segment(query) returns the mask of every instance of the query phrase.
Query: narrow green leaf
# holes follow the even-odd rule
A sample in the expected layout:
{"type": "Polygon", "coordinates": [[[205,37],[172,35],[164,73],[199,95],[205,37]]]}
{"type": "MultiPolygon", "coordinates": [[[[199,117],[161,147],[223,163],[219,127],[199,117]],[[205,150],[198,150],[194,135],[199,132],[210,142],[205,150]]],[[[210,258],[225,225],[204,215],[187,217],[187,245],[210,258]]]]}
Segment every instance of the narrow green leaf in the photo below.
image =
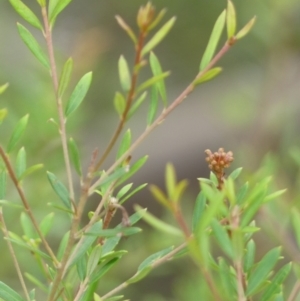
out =
{"type": "MultiPolygon", "coordinates": [[[[149,224],[156,229],[160,231],[171,235],[178,236],[182,237],[182,232],[178,229],[164,222],[157,218],[153,215],[147,212],[145,212],[143,216],[143,219],[149,224]]],[[[137,211],[142,209],[143,208],[135,204],[134,209],[137,211]]]]}
{"type": "Polygon", "coordinates": [[[168,71],[154,76],[142,83],[137,89],[137,93],[139,93],[144,90],[150,87],[159,82],[170,75],[170,72],[168,71]]]}
{"type": "Polygon", "coordinates": [[[232,244],[229,237],[227,232],[220,224],[216,219],[213,219],[211,224],[212,226],[213,231],[215,235],[215,237],[220,247],[226,255],[227,254],[232,260],[234,257],[234,253],[233,249],[232,244]]]}
{"type": "Polygon", "coordinates": [[[23,206],[16,204],[10,201],[4,200],[0,198],[0,204],[4,206],[11,207],[11,208],[23,210],[24,208],[23,206]]]}
{"type": "Polygon", "coordinates": [[[295,208],[292,208],[291,213],[291,218],[293,229],[295,236],[298,247],[299,249],[300,247],[300,215],[299,211],[295,208]]]}
{"type": "Polygon", "coordinates": [[[51,202],[48,202],[47,204],[48,206],[56,209],[65,213],[68,213],[72,215],[73,213],[74,212],[70,209],[65,208],[67,207],[63,207],[51,202]]]}
{"type": "Polygon", "coordinates": [[[106,229],[102,229],[98,231],[90,231],[85,235],[91,235],[101,237],[111,237],[119,235],[125,236],[129,236],[140,232],[142,231],[140,228],[136,227],[125,227],[127,228],[122,228],[106,229]]]}
{"type": "Polygon", "coordinates": [[[0,109],[0,126],[7,115],[8,113],[8,112],[6,108],[2,109],[0,109]]]}
{"type": "Polygon", "coordinates": [[[246,248],[246,252],[244,258],[244,270],[247,274],[250,271],[254,264],[255,256],[256,247],[255,243],[251,238],[247,244],[246,248]]]}
{"type": "Polygon", "coordinates": [[[117,186],[121,184],[134,175],[146,162],[148,158],[147,154],[146,156],[145,156],[141,158],[132,165],[127,173],[120,178],[117,184],[117,186]]]}
{"type": "Polygon", "coordinates": [[[72,137],[71,139],[70,137],[69,142],[70,158],[73,165],[76,171],[79,176],[82,176],[82,172],[80,158],[79,151],[76,143],[72,137]]]}
{"type": "Polygon", "coordinates": [[[60,260],[61,260],[65,252],[68,242],[70,234],[69,230],[68,232],[66,232],[61,240],[58,250],[57,255],[57,259],[60,260]]]}
{"type": "Polygon", "coordinates": [[[192,221],[193,233],[197,228],[197,226],[202,217],[203,216],[206,205],[206,198],[202,192],[200,192],[197,197],[196,199],[195,206],[193,212],[193,217],[192,221]]]}
{"type": "Polygon", "coordinates": [[[150,126],[153,122],[156,116],[158,104],[158,89],[156,85],[152,86],[151,91],[150,102],[148,112],[147,121],[147,125],[150,126]]]}
{"type": "Polygon", "coordinates": [[[102,228],[102,222],[96,222],[86,234],[83,239],[80,247],[76,251],[76,253],[71,255],[72,260],[71,261],[69,264],[69,267],[76,263],[81,257],[85,255],[88,250],[92,245],[96,239],[97,237],[93,235],[89,235],[88,236],[89,232],[96,232],[101,230],[102,228]]]}
{"type": "Polygon", "coordinates": [[[133,31],[127,23],[118,15],[115,16],[115,17],[118,23],[123,30],[124,28],[124,30],[129,36],[132,40],[135,45],[137,44],[137,38],[133,31]]]}
{"type": "Polygon", "coordinates": [[[108,187],[112,182],[113,181],[115,181],[119,179],[128,173],[128,168],[126,167],[121,167],[117,169],[111,174],[102,179],[101,182],[98,187],[100,187],[101,191],[101,195],[106,192],[106,190],[108,187]]]}
{"type": "Polygon", "coordinates": [[[45,7],[46,5],[46,0],[37,0],[38,4],[42,7],[45,7]]]}
{"type": "Polygon", "coordinates": [[[241,167],[234,170],[234,171],[229,174],[229,177],[233,179],[234,180],[236,180],[239,176],[241,173],[243,168],[241,167]]]}
{"type": "Polygon", "coordinates": [[[165,175],[165,179],[166,187],[168,198],[172,201],[174,197],[175,190],[177,181],[176,176],[176,172],[174,166],[170,163],[169,162],[166,166],[165,175]]]}
{"type": "Polygon", "coordinates": [[[9,85],[9,83],[6,83],[0,86],[0,95],[3,94],[8,87],[9,85]]]}
{"type": "Polygon", "coordinates": [[[37,164],[35,165],[34,165],[28,168],[20,175],[19,180],[20,181],[21,181],[28,176],[36,171],[37,171],[43,168],[45,166],[42,164],[37,164]]]}
{"type": "Polygon", "coordinates": [[[44,218],[41,222],[39,226],[40,229],[43,235],[46,236],[48,234],[52,227],[54,219],[54,213],[52,212],[50,213],[44,217],[44,218]]]}
{"type": "Polygon", "coordinates": [[[71,209],[71,204],[68,190],[67,189],[62,182],[60,182],[56,176],[52,173],[48,171],[47,174],[48,179],[53,189],[59,197],[65,206],[69,209],[71,209]]]}
{"type": "Polygon", "coordinates": [[[0,200],[3,200],[4,199],[6,195],[7,179],[7,174],[5,169],[1,169],[3,170],[0,170],[0,200]]]}
{"type": "Polygon", "coordinates": [[[119,77],[121,86],[124,91],[127,92],[130,90],[131,84],[131,77],[127,61],[126,60],[123,55],[121,55],[119,60],[118,63],[119,77]]]}
{"type": "Polygon", "coordinates": [[[20,216],[20,222],[24,233],[27,237],[29,239],[33,239],[37,238],[37,235],[35,229],[33,227],[32,222],[28,215],[24,212],[22,212],[20,216]]]}
{"type": "Polygon", "coordinates": [[[223,298],[227,301],[232,300],[232,297],[236,295],[236,289],[234,285],[233,286],[235,280],[229,267],[226,262],[223,258],[218,258],[219,267],[219,271],[218,273],[220,277],[221,281],[222,293],[222,298],[223,298]]]}
{"type": "Polygon", "coordinates": [[[175,23],[176,17],[173,17],[163,25],[155,34],[150,40],[144,47],[141,54],[143,56],[155,48],[165,37],[171,29],[175,23]]]}
{"type": "Polygon", "coordinates": [[[119,159],[129,148],[131,144],[131,132],[129,128],[125,133],[120,143],[120,145],[117,154],[116,159],[119,159]]]}
{"type": "Polygon", "coordinates": [[[114,105],[115,109],[120,117],[121,118],[124,112],[126,105],[126,101],[124,97],[120,92],[116,92],[114,99],[114,105]]]}
{"type": "Polygon", "coordinates": [[[19,141],[25,130],[28,122],[29,115],[28,114],[26,115],[20,119],[14,129],[7,146],[7,153],[9,153],[14,149],[16,145],[19,141]]]}
{"type": "Polygon", "coordinates": [[[194,87],[195,86],[204,83],[213,79],[217,76],[222,72],[222,68],[220,67],[217,67],[213,68],[204,73],[203,76],[202,76],[193,82],[194,87]]]}
{"type": "Polygon", "coordinates": [[[283,189],[278,191],[277,191],[268,195],[264,198],[264,203],[265,203],[277,198],[286,192],[287,189],[283,189]]]}
{"type": "Polygon", "coordinates": [[[85,97],[89,89],[92,79],[92,72],[88,72],[80,79],[70,97],[67,103],[65,111],[65,116],[67,117],[77,109],[85,97]]]}
{"type": "Polygon", "coordinates": [[[77,261],[76,266],[76,268],[78,276],[81,282],[85,281],[84,280],[87,276],[87,256],[83,256],[77,261]]]}
{"type": "Polygon", "coordinates": [[[131,188],[133,184],[134,183],[130,183],[126,185],[120,189],[116,196],[116,197],[118,200],[124,196],[131,188]]]}
{"type": "Polygon", "coordinates": [[[234,6],[231,0],[228,0],[227,11],[226,19],[227,31],[227,35],[228,39],[232,38],[235,34],[236,30],[236,14],[234,6]]]}
{"type": "Polygon", "coordinates": [[[0,298],[4,300],[5,301],[24,301],[24,300],[18,293],[8,286],[1,281],[0,282],[0,298]]]}
{"type": "Polygon", "coordinates": [[[235,36],[237,40],[241,39],[242,38],[248,34],[254,25],[256,20],[256,16],[254,16],[235,36]]]}
{"type": "Polygon", "coordinates": [[[19,181],[20,181],[20,176],[25,172],[26,168],[26,152],[24,147],[22,147],[19,151],[16,158],[16,174],[19,181]]]}
{"type": "Polygon", "coordinates": [[[43,28],[39,20],[35,15],[22,1],[18,0],[9,0],[9,1],[19,15],[25,20],[33,26],[41,30],[43,30],[43,28]]]}
{"type": "Polygon", "coordinates": [[[146,98],[147,94],[147,91],[145,91],[133,104],[130,109],[127,116],[127,120],[128,120],[134,115],[138,108],[139,108],[146,98]]]}
{"type": "Polygon", "coordinates": [[[48,293],[48,287],[43,284],[42,282],[32,275],[26,272],[24,274],[26,278],[36,286],[40,288],[43,291],[47,293],[48,293]]]}
{"type": "Polygon", "coordinates": [[[60,97],[62,96],[69,83],[73,67],[73,59],[71,58],[69,58],[65,63],[62,70],[60,78],[59,83],[58,93],[60,97]]]}
{"type": "Polygon", "coordinates": [[[226,10],[224,10],[220,15],[215,23],[214,27],[211,34],[210,38],[204,53],[200,64],[200,71],[204,69],[210,62],[213,57],[214,54],[219,41],[225,24],[226,14],[226,10]]]}
{"type": "Polygon", "coordinates": [[[250,276],[248,282],[248,286],[246,292],[246,296],[250,296],[254,294],[256,290],[267,278],[267,277],[279,259],[280,255],[280,252],[281,248],[279,247],[280,248],[275,248],[268,252],[263,258],[257,265],[255,270],[254,271],[250,276]]]}
{"type": "Polygon", "coordinates": [[[176,185],[173,197],[173,201],[175,202],[179,202],[181,200],[182,196],[184,193],[188,185],[188,181],[187,180],[183,180],[181,181],[176,185]]]}
{"type": "Polygon", "coordinates": [[[72,0],[50,0],[49,5],[49,19],[52,27],[57,17],[65,8],[72,0]]]}
{"type": "Polygon", "coordinates": [[[260,301],[269,301],[278,291],[279,286],[281,285],[286,278],[290,272],[292,264],[290,263],[288,263],[280,269],[274,277],[273,277],[271,282],[267,289],[265,291],[260,299],[260,301]]]}
{"type": "MultiPolygon", "coordinates": [[[[152,52],[150,54],[149,62],[150,60],[150,65],[152,72],[154,76],[157,76],[163,73],[162,70],[160,63],[156,55],[152,52]]],[[[167,106],[167,101],[166,90],[164,82],[164,80],[162,79],[156,83],[156,86],[161,97],[165,107],[167,106]]]]}
{"type": "Polygon", "coordinates": [[[238,190],[237,195],[237,204],[240,205],[244,202],[246,194],[247,194],[249,186],[249,183],[247,182],[238,190]]]}
{"type": "Polygon", "coordinates": [[[167,208],[167,209],[172,210],[172,207],[170,202],[167,197],[162,190],[155,185],[150,185],[150,187],[149,188],[153,196],[159,203],[167,208]]]}
{"type": "Polygon", "coordinates": [[[167,11],[166,9],[162,9],[157,15],[153,22],[152,22],[148,28],[148,31],[150,31],[154,29],[159,23],[162,19],[166,13],[167,11]]]}
{"type": "Polygon", "coordinates": [[[18,23],[17,24],[19,33],[23,41],[36,58],[40,61],[41,64],[49,70],[50,68],[49,62],[47,57],[38,43],[34,37],[29,31],[28,29],[27,29],[22,25],[18,23]]]}
{"type": "Polygon", "coordinates": [[[124,250],[120,250],[116,251],[112,251],[107,253],[102,256],[101,256],[100,261],[101,265],[103,262],[107,262],[110,261],[115,258],[120,258],[124,255],[128,253],[128,251],[124,250]]]}
{"type": "Polygon", "coordinates": [[[141,190],[149,184],[145,183],[140,185],[131,192],[121,199],[120,198],[119,204],[122,204],[131,197],[139,191],[141,190]]]}
{"type": "MultiPolygon", "coordinates": [[[[93,283],[97,281],[107,273],[120,259],[122,257],[117,257],[115,258],[114,258],[105,264],[96,271],[95,272],[92,276],[90,280],[90,283],[93,283]]],[[[108,300],[107,298],[106,300],[108,300]]],[[[117,298],[116,300],[118,300],[117,298]]]]}

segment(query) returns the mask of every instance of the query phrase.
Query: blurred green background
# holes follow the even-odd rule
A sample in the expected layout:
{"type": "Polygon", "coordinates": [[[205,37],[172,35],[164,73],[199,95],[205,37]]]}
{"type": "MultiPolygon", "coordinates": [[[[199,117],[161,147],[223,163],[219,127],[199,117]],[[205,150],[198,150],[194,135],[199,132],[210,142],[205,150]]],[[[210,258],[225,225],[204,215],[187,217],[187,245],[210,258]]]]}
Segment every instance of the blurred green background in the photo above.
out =
{"type": "MultiPolygon", "coordinates": [[[[195,196],[198,191],[197,177],[204,177],[210,175],[204,160],[204,150],[208,148],[214,150],[220,147],[233,151],[235,157],[234,168],[244,166],[244,179],[248,179],[264,162],[268,172],[274,171],[277,187],[290,189],[283,203],[270,210],[288,210],[292,205],[296,205],[299,182],[297,159],[300,152],[299,128],[300,124],[300,2],[296,0],[235,0],[239,29],[256,14],[257,22],[250,34],[235,45],[232,50],[218,63],[225,69],[215,80],[199,87],[143,144],[133,155],[134,160],[146,154],[150,156],[146,166],[134,179],[135,185],[152,182],[163,188],[165,162],[171,162],[175,165],[179,178],[189,178],[190,188],[183,205],[186,216],[190,219],[195,196]]],[[[88,165],[92,151],[97,147],[103,151],[119,119],[113,108],[113,98],[116,90],[120,90],[117,67],[118,58],[122,53],[132,64],[134,56],[133,46],[125,33],[118,26],[114,18],[118,13],[135,29],[136,11],[146,1],[134,0],[73,0],[57,20],[54,32],[54,40],[59,71],[69,55],[74,58],[74,72],[68,93],[83,74],[92,70],[94,74],[90,91],[80,109],[70,120],[68,127],[69,134],[77,140],[80,147],[84,169],[88,165]]],[[[64,173],[59,139],[56,128],[48,119],[56,117],[56,108],[49,76],[24,45],[17,33],[16,22],[24,23],[13,10],[7,0],[0,0],[0,83],[10,82],[10,87],[0,99],[0,107],[7,107],[10,115],[1,127],[0,143],[5,145],[14,125],[19,118],[30,112],[30,123],[23,141],[28,155],[28,164],[45,163],[45,169],[26,181],[26,193],[34,206],[34,210],[40,220],[50,209],[44,205],[57,199],[46,179],[45,170],[51,170],[64,180],[64,173]]],[[[226,6],[225,0],[154,0],[157,10],[167,7],[168,11],[164,21],[176,14],[177,21],[170,34],[155,50],[164,70],[171,70],[172,74],[166,81],[169,102],[175,99],[197,73],[201,58],[216,18],[226,6]]],[[[124,291],[127,297],[134,301],[172,301],[184,300],[195,301],[206,294],[197,270],[189,259],[183,258],[156,270],[148,278],[124,291]]],[[[99,292],[104,293],[129,277],[136,270],[137,264],[150,254],[178,241],[150,229],[145,224],[145,233],[124,241],[124,245],[131,251],[107,277],[99,292]]],[[[131,213],[133,203],[139,203],[165,220],[174,222],[152,199],[146,189],[127,204],[127,208],[131,213]]],[[[0,279],[17,288],[14,269],[12,269],[6,245],[0,240],[1,260],[0,279]]],[[[144,130],[147,108],[146,103],[129,124],[135,138],[144,130]]],[[[62,214],[58,213],[55,228],[50,235],[56,245],[63,229],[67,227],[67,222],[62,214]]],[[[5,213],[10,230],[20,231],[18,224],[19,212],[8,209],[5,213]]],[[[279,243],[266,231],[267,240],[263,235],[258,235],[262,252],[279,243]]],[[[23,0],[34,11],[39,14],[36,0],[23,0]]],[[[19,202],[17,194],[9,186],[8,199],[19,202]]],[[[38,275],[32,261],[25,259],[24,269],[28,268],[38,275]]],[[[20,258],[29,258],[25,250],[17,250],[20,258]]],[[[38,32],[32,29],[38,40],[44,45],[43,39],[38,32]]],[[[91,202],[90,209],[94,207],[99,199],[95,198],[91,202]]],[[[115,152],[107,161],[106,168],[112,162],[115,152]]],[[[289,222],[283,216],[282,224],[289,222]]],[[[147,71],[141,78],[147,78],[147,71]]]]}

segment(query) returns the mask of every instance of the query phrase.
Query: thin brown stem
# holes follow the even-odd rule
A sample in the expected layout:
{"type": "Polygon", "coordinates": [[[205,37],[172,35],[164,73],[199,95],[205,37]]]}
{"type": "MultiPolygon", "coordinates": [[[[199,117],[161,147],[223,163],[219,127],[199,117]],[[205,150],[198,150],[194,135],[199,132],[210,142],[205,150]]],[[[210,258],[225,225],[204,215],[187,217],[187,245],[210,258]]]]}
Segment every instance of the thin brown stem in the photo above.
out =
{"type": "Polygon", "coordinates": [[[186,239],[188,240],[191,236],[191,234],[186,222],[183,215],[182,214],[180,207],[178,206],[174,211],[174,216],[178,224],[182,230],[184,234],[186,239]]]}
{"type": "Polygon", "coordinates": [[[10,162],[2,147],[0,145],[0,154],[6,167],[10,177],[20,197],[26,212],[28,215],[44,246],[46,250],[56,266],[60,265],[59,264],[59,263],[51,248],[42,233],[29,205],[29,204],[26,198],[23,190],[20,185],[10,162]]]}
{"type": "Polygon", "coordinates": [[[15,253],[12,245],[9,239],[9,235],[5,221],[3,216],[2,209],[0,209],[0,216],[1,228],[8,245],[9,251],[14,263],[16,271],[24,293],[27,300],[30,301],[31,299],[28,292],[19,264],[15,253]]]}
{"type": "Polygon", "coordinates": [[[142,59],[141,54],[144,42],[146,36],[146,32],[144,30],[140,32],[140,33],[137,45],[136,46],[136,53],[133,71],[131,81],[131,86],[127,96],[126,103],[126,105],[120,121],[107,147],[102,156],[97,163],[95,167],[95,171],[97,171],[101,166],[111,151],[115,144],[124,126],[130,109],[135,96],[135,92],[137,83],[138,73],[139,75],[139,70],[138,66],[140,65],[142,59]]]}
{"type": "Polygon", "coordinates": [[[213,296],[215,301],[222,301],[222,299],[220,295],[213,279],[210,273],[207,269],[201,269],[201,270],[206,282],[208,285],[213,296]]]}
{"type": "Polygon", "coordinates": [[[64,115],[63,109],[62,100],[58,92],[59,85],[55,59],[52,38],[52,34],[48,18],[47,9],[44,5],[42,8],[42,14],[44,25],[44,32],[47,45],[48,53],[50,64],[52,81],[56,99],[57,107],[59,118],[59,131],[62,145],[68,183],[70,198],[70,200],[76,212],[76,207],[75,200],[73,182],[71,168],[69,155],[68,151],[68,147],[66,129],[66,121],[64,115]]]}
{"type": "Polygon", "coordinates": [[[108,175],[114,171],[116,167],[120,165],[140,144],[157,126],[163,122],[166,117],[179,105],[183,102],[183,100],[195,89],[194,82],[196,81],[208,72],[225,54],[232,46],[226,42],[225,44],[207,66],[207,67],[197,74],[195,78],[177,98],[166,108],[162,112],[152,124],[148,126],[145,130],[137,139],[125,153],[106,171],[105,176],[100,177],[91,187],[89,191],[89,195],[93,194],[96,187],[100,185],[102,180],[108,175]]]}

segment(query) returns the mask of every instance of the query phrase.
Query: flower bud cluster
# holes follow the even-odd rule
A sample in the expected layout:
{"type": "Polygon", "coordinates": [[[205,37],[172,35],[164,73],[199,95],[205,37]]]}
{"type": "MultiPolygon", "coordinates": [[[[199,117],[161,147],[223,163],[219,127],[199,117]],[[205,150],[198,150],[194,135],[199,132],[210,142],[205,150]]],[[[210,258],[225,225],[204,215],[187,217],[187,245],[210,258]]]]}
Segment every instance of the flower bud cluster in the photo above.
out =
{"type": "Polygon", "coordinates": [[[155,9],[153,5],[149,2],[144,6],[141,6],[138,13],[137,18],[137,23],[139,27],[139,28],[144,30],[152,23],[155,13],[155,9]]]}
{"type": "Polygon", "coordinates": [[[229,167],[231,162],[234,160],[233,155],[234,154],[230,151],[226,153],[223,148],[219,148],[218,152],[216,152],[212,153],[210,149],[205,150],[206,156],[207,154],[206,160],[208,163],[209,168],[218,176],[222,176],[224,173],[224,169],[229,167]]]}

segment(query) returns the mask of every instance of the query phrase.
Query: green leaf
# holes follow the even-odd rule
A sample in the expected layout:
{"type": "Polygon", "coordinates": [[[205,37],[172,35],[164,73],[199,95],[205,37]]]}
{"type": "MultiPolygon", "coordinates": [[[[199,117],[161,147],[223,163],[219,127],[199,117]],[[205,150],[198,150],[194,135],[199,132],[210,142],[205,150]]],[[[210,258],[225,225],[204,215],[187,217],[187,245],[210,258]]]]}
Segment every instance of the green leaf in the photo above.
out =
{"type": "Polygon", "coordinates": [[[7,115],[8,112],[6,108],[2,109],[0,109],[0,126],[7,115]]]}
{"type": "Polygon", "coordinates": [[[24,233],[27,237],[29,239],[33,239],[37,238],[37,235],[35,230],[32,225],[32,222],[28,215],[24,212],[22,212],[20,218],[21,225],[24,233]]]}
{"type": "Polygon", "coordinates": [[[79,176],[82,176],[82,172],[80,158],[79,151],[76,143],[72,137],[71,139],[70,137],[69,142],[70,158],[73,165],[76,171],[79,176]]]}
{"type": "Polygon", "coordinates": [[[117,154],[116,159],[119,159],[129,148],[131,144],[131,132],[129,128],[125,133],[120,143],[120,145],[117,154]]]}
{"type": "Polygon", "coordinates": [[[122,204],[128,199],[139,191],[143,189],[143,188],[147,186],[147,183],[142,184],[140,185],[127,195],[126,196],[119,200],[119,204],[122,204]]]}
{"type": "Polygon", "coordinates": [[[141,158],[137,161],[130,167],[129,172],[128,172],[120,178],[117,184],[117,186],[121,184],[134,175],[146,162],[148,158],[147,154],[146,156],[145,156],[141,158]]]}
{"type": "Polygon", "coordinates": [[[155,185],[150,185],[150,187],[149,188],[153,196],[159,203],[167,208],[167,209],[172,210],[172,207],[170,202],[167,197],[162,190],[155,185]]]}
{"type": "Polygon", "coordinates": [[[176,19],[177,18],[173,17],[163,25],[155,34],[150,40],[144,47],[142,50],[141,55],[143,56],[149,52],[157,46],[165,37],[174,25],[176,19]]]}
{"type": "Polygon", "coordinates": [[[1,169],[3,170],[0,170],[0,200],[3,200],[4,199],[6,194],[7,178],[7,174],[5,169],[1,169]]]}
{"type": "Polygon", "coordinates": [[[126,101],[124,97],[120,92],[116,92],[114,99],[114,103],[115,109],[120,117],[122,117],[123,114],[126,106],[126,101]]]}
{"type": "Polygon", "coordinates": [[[300,247],[300,215],[299,211],[295,208],[292,208],[291,213],[291,217],[293,229],[295,236],[298,247],[299,249],[300,247]]]}
{"type": "Polygon", "coordinates": [[[176,172],[174,166],[170,163],[169,162],[166,166],[165,175],[165,179],[167,194],[170,200],[173,200],[176,187],[177,180],[176,177],[176,172]]]}
{"type": "Polygon", "coordinates": [[[246,248],[246,252],[244,258],[244,270],[247,274],[250,271],[254,264],[255,256],[256,247],[255,243],[251,238],[247,244],[246,248]]]}
{"type": "Polygon", "coordinates": [[[24,299],[15,291],[1,281],[0,282],[0,298],[4,300],[5,301],[24,301],[24,299]]]}
{"type": "Polygon", "coordinates": [[[129,36],[132,40],[135,45],[137,44],[137,38],[133,31],[130,27],[120,16],[116,15],[115,17],[118,23],[123,30],[124,28],[124,30],[129,36]]]}
{"type": "Polygon", "coordinates": [[[24,171],[25,172],[21,174],[19,178],[19,181],[21,181],[28,176],[38,170],[42,169],[45,166],[42,164],[38,164],[34,165],[28,168],[24,171]]]}
{"type": "Polygon", "coordinates": [[[129,120],[134,114],[144,101],[145,100],[147,95],[147,91],[145,91],[133,104],[130,109],[127,116],[127,120],[129,120]]]}
{"type": "Polygon", "coordinates": [[[91,235],[101,237],[111,237],[119,235],[125,236],[129,236],[140,232],[142,231],[140,228],[136,227],[125,227],[127,228],[123,228],[105,229],[101,229],[98,231],[90,231],[85,235],[91,235]]]}
{"type": "MultiPolygon", "coordinates": [[[[143,216],[143,218],[146,222],[159,231],[172,235],[182,237],[182,232],[178,229],[164,222],[157,218],[153,215],[147,212],[145,212],[143,216]]],[[[143,208],[135,204],[134,209],[137,211],[142,209],[143,208]]]]}
{"type": "Polygon", "coordinates": [[[71,209],[71,204],[68,190],[67,189],[62,182],[60,182],[56,176],[52,173],[48,171],[47,174],[48,179],[53,189],[59,197],[65,206],[69,209],[71,209]]]}
{"type": "Polygon", "coordinates": [[[58,250],[57,255],[57,259],[60,260],[61,260],[65,252],[68,242],[70,234],[69,230],[68,232],[66,232],[61,240],[58,250]]]}
{"type": "Polygon", "coordinates": [[[46,5],[46,0],[37,0],[38,4],[42,7],[45,7],[46,5]]]}
{"type": "Polygon", "coordinates": [[[188,185],[188,181],[186,180],[182,180],[176,185],[174,193],[172,201],[173,200],[175,202],[179,202],[181,200],[182,196],[184,193],[188,185]]]}
{"type": "Polygon", "coordinates": [[[163,79],[169,76],[170,74],[170,72],[168,71],[154,76],[142,83],[137,89],[137,93],[139,93],[144,90],[150,87],[159,82],[163,79]]]}
{"type": "Polygon", "coordinates": [[[43,28],[39,20],[35,15],[22,1],[18,0],[9,0],[9,1],[19,15],[29,23],[33,26],[41,30],[43,30],[43,28]]]}
{"type": "Polygon", "coordinates": [[[38,287],[45,292],[48,293],[48,287],[43,284],[42,282],[32,275],[26,272],[24,274],[26,278],[36,286],[38,287]]]}
{"type": "Polygon", "coordinates": [[[116,197],[118,200],[126,194],[131,188],[133,184],[134,183],[130,183],[126,185],[120,189],[116,196],[116,197]]]}
{"type": "Polygon", "coordinates": [[[20,119],[15,127],[8,143],[7,149],[7,153],[9,153],[14,149],[16,145],[19,141],[25,130],[28,122],[29,115],[28,114],[26,115],[20,119]]]}
{"type": "Polygon", "coordinates": [[[28,29],[27,29],[22,25],[18,23],[17,24],[19,33],[23,41],[36,58],[40,61],[41,64],[49,70],[50,68],[49,62],[47,57],[38,43],[31,33],[30,33],[28,29]]]}
{"type": "Polygon", "coordinates": [[[241,167],[236,169],[228,175],[230,176],[229,177],[233,179],[231,180],[236,180],[239,176],[241,173],[243,168],[241,167]]]}
{"type": "MultiPolygon", "coordinates": [[[[154,76],[159,76],[157,75],[163,74],[161,66],[159,61],[156,55],[152,52],[150,54],[149,62],[150,60],[150,65],[152,72],[154,76]]],[[[156,84],[157,89],[161,97],[165,107],[167,106],[167,101],[166,90],[163,78],[162,80],[158,81],[156,84]]]]}
{"type": "Polygon", "coordinates": [[[112,259],[116,258],[120,258],[124,255],[128,253],[128,251],[124,250],[119,250],[117,251],[112,251],[107,253],[102,256],[101,255],[100,261],[101,265],[103,262],[107,262],[111,260],[112,259]]]}
{"type": "Polygon", "coordinates": [[[212,59],[221,36],[225,24],[226,14],[226,10],[224,10],[220,15],[215,23],[214,27],[211,34],[210,38],[204,53],[200,64],[200,71],[204,69],[205,69],[212,59]]]}
{"type": "Polygon", "coordinates": [[[286,192],[287,189],[283,189],[278,191],[277,191],[268,195],[264,198],[264,203],[265,203],[277,198],[286,192]]]}
{"type": "Polygon", "coordinates": [[[167,11],[166,9],[162,9],[157,15],[153,22],[152,22],[148,28],[148,31],[150,31],[157,26],[162,19],[166,13],[167,11]]]}
{"type": "Polygon", "coordinates": [[[254,16],[236,35],[235,38],[238,40],[242,38],[248,34],[254,25],[256,20],[256,16],[254,16]]]}
{"type": "Polygon", "coordinates": [[[278,289],[283,282],[286,278],[290,272],[292,264],[290,263],[288,263],[280,269],[277,273],[272,279],[271,283],[270,284],[265,291],[260,299],[260,301],[269,301],[278,291],[278,289]]]}
{"type": "Polygon", "coordinates": [[[121,55],[118,62],[119,77],[121,86],[124,91],[127,92],[130,90],[131,84],[131,77],[127,61],[126,60],[123,55],[121,55]]]}
{"type": "Polygon", "coordinates": [[[103,195],[108,187],[112,182],[113,181],[115,181],[119,179],[128,173],[128,168],[126,167],[121,167],[117,169],[113,172],[113,173],[103,178],[100,183],[98,187],[101,191],[100,195],[103,195]]]}
{"type": "Polygon", "coordinates": [[[240,205],[244,202],[246,194],[247,194],[249,186],[249,184],[247,181],[239,190],[237,194],[237,204],[240,205]]]}
{"type": "Polygon", "coordinates": [[[67,103],[65,111],[65,116],[67,117],[77,109],[83,100],[87,93],[89,89],[92,79],[92,72],[88,72],[80,79],[72,93],[67,103]]]}
{"type": "Polygon", "coordinates": [[[10,201],[4,200],[0,198],[0,204],[2,205],[16,209],[20,209],[23,210],[24,208],[23,206],[16,204],[10,201]]]}
{"type": "Polygon", "coordinates": [[[233,249],[232,244],[229,237],[227,232],[220,224],[216,219],[213,219],[211,224],[212,226],[213,231],[215,235],[215,237],[219,245],[225,254],[227,254],[232,260],[234,257],[234,253],[233,249]]]}
{"type": "Polygon", "coordinates": [[[77,262],[76,264],[76,268],[78,276],[81,282],[85,281],[84,280],[87,276],[87,258],[86,256],[82,256],[77,262]]]}
{"type": "Polygon", "coordinates": [[[280,255],[280,252],[281,248],[279,247],[273,249],[266,254],[261,261],[257,264],[256,268],[252,274],[250,276],[248,280],[248,286],[246,292],[246,296],[252,296],[255,292],[260,286],[268,277],[269,274],[279,259],[280,255]]]}
{"type": "MultiPolygon", "coordinates": [[[[92,274],[94,275],[91,276],[90,283],[93,283],[97,281],[107,273],[120,259],[122,257],[116,257],[114,258],[102,266],[92,274]]],[[[106,300],[108,300],[107,298],[106,300]]],[[[116,300],[118,300],[117,298],[116,300]]]]}
{"type": "Polygon", "coordinates": [[[19,151],[16,158],[16,174],[19,181],[20,181],[20,176],[25,172],[26,168],[26,152],[24,147],[22,147],[19,151]]]}
{"type": "Polygon", "coordinates": [[[222,72],[222,68],[220,67],[216,67],[214,68],[213,68],[204,73],[202,76],[193,82],[194,87],[195,86],[206,82],[211,80],[217,76],[222,72]]]}
{"type": "Polygon", "coordinates": [[[147,121],[147,125],[150,126],[153,122],[156,116],[158,104],[158,90],[157,86],[153,85],[151,91],[150,102],[148,112],[147,121]]]}
{"type": "Polygon", "coordinates": [[[9,83],[6,83],[0,86],[0,95],[3,94],[8,87],[9,85],[9,83]]]}
{"type": "Polygon", "coordinates": [[[232,297],[236,295],[236,289],[234,285],[233,286],[234,281],[236,281],[233,277],[232,272],[226,262],[223,258],[218,258],[219,268],[218,274],[219,274],[221,280],[222,294],[222,298],[224,298],[226,300],[232,300],[232,297]]]}
{"type": "Polygon", "coordinates": [[[226,19],[227,31],[227,35],[228,39],[232,38],[235,34],[236,30],[236,14],[234,6],[231,0],[228,0],[227,11],[226,19]]]}
{"type": "Polygon", "coordinates": [[[80,248],[75,249],[76,253],[71,255],[70,259],[71,258],[72,258],[68,265],[69,267],[76,263],[81,258],[85,255],[88,250],[92,245],[96,239],[97,237],[93,235],[87,235],[91,232],[96,232],[101,230],[102,228],[102,222],[98,222],[94,224],[89,231],[84,234],[86,234],[82,240],[82,242],[80,246],[80,248]]]}
{"type": "Polygon", "coordinates": [[[193,212],[193,217],[192,222],[193,232],[197,229],[197,225],[198,225],[204,213],[206,205],[206,198],[202,192],[200,192],[197,197],[196,199],[195,206],[193,212]]]}
{"type": "Polygon", "coordinates": [[[54,217],[54,213],[52,212],[45,216],[43,220],[41,222],[39,226],[40,229],[44,237],[45,236],[49,233],[53,225],[54,217]]]}
{"type": "Polygon", "coordinates": [[[65,8],[72,0],[50,0],[49,5],[49,19],[52,27],[57,17],[65,8]]]}
{"type": "Polygon", "coordinates": [[[62,96],[69,83],[73,67],[73,59],[71,58],[69,58],[65,63],[62,70],[60,78],[59,83],[58,93],[60,97],[62,96]]]}

